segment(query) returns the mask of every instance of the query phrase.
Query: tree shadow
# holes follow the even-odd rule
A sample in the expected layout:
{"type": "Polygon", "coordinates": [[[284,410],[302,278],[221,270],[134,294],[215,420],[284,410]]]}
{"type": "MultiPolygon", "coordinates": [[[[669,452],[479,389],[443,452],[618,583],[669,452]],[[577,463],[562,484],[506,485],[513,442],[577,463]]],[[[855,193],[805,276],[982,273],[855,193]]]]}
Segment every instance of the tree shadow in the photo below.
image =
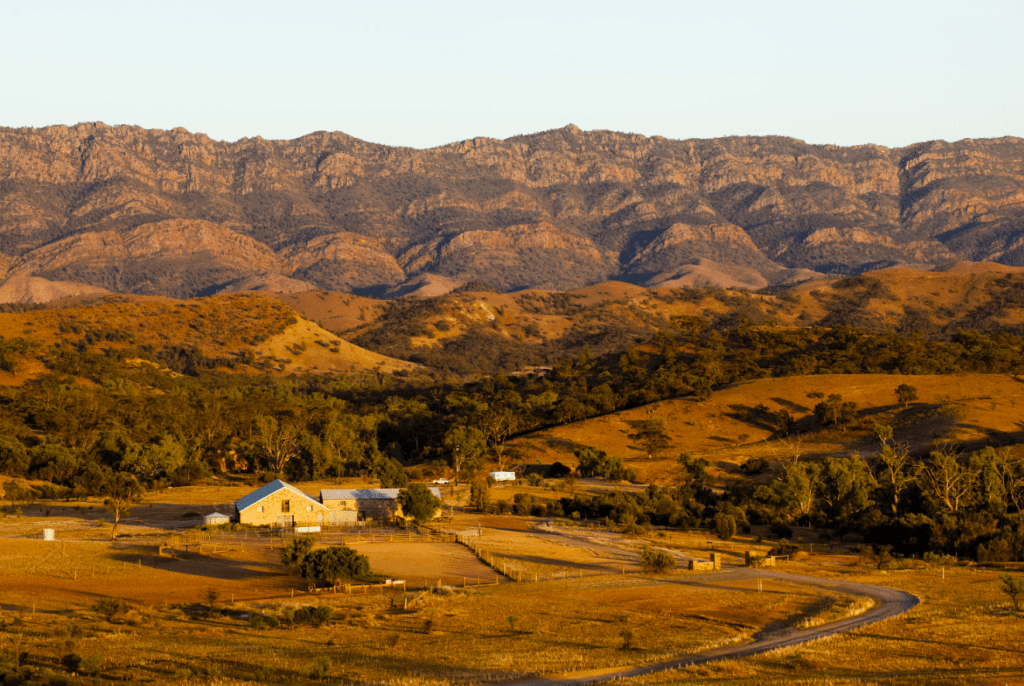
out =
{"type": "Polygon", "coordinates": [[[810,409],[798,403],[783,398],[773,397],[770,399],[777,404],[791,410],[806,413],[811,411],[810,409]]]}

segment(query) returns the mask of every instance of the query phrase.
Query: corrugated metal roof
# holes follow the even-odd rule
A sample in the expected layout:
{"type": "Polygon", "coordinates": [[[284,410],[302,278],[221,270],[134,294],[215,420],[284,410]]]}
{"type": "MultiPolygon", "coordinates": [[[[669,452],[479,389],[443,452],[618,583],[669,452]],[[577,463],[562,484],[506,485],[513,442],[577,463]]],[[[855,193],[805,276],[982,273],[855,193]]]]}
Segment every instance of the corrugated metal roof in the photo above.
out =
{"type": "MultiPolygon", "coordinates": [[[[327,489],[320,492],[321,501],[328,500],[395,500],[402,489],[394,488],[366,488],[364,489],[327,489]]],[[[440,489],[436,487],[430,487],[429,490],[436,497],[441,497],[440,489]]]]}
{"type": "Polygon", "coordinates": [[[320,506],[322,504],[314,498],[304,493],[295,487],[280,480],[274,480],[240,499],[236,501],[235,505],[238,512],[240,512],[279,490],[285,489],[320,506]]]}

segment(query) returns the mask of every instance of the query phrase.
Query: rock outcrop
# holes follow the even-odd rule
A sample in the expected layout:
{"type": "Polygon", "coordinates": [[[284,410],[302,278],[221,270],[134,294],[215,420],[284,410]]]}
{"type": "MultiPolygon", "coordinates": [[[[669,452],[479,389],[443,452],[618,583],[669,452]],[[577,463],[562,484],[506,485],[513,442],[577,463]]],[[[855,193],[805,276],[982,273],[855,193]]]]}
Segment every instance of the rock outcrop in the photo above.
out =
{"type": "Polygon", "coordinates": [[[307,283],[323,289],[360,293],[413,292],[418,278],[431,273],[457,283],[480,280],[498,288],[568,289],[612,278],[638,283],[676,280],[754,286],[901,264],[942,264],[966,259],[1024,266],[1024,140],[1017,138],[920,143],[906,148],[817,146],[778,136],[681,141],[572,127],[504,140],[478,138],[424,151],[366,143],[341,133],[318,132],[290,141],[247,139],[228,144],[180,129],[165,131],[95,123],[34,129],[0,129],[0,279],[35,277],[124,292],[189,296],[226,290],[254,276],[260,285],[298,288],[307,283]]]}

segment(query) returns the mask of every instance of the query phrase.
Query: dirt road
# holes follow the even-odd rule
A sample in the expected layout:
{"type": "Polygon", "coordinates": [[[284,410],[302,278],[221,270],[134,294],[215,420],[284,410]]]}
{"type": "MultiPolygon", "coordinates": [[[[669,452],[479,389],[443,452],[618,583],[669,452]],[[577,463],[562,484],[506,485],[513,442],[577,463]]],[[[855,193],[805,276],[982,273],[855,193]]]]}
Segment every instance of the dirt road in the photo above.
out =
{"type": "MultiPolygon", "coordinates": [[[[742,568],[734,568],[699,576],[718,582],[770,579],[796,584],[826,588],[831,591],[856,596],[868,597],[874,601],[874,605],[861,614],[810,628],[788,628],[780,630],[765,630],[756,634],[751,642],[719,648],[705,652],[685,655],[672,660],[651,664],[548,676],[528,677],[509,682],[507,686],[575,686],[593,684],[639,676],[722,660],[751,656],[784,647],[796,645],[855,629],[902,614],[918,604],[920,600],[911,594],[889,588],[780,572],[742,568]]],[[[689,581],[700,577],[688,576],[689,581]]]]}

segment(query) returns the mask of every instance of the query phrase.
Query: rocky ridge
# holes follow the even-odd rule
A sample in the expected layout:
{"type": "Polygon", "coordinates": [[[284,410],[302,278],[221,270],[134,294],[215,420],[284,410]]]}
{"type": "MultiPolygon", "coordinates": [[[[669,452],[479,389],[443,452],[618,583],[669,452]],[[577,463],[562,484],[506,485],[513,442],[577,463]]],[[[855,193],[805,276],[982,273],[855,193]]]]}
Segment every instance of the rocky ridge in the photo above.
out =
{"type": "Polygon", "coordinates": [[[611,279],[646,285],[700,283],[757,287],[901,264],[942,264],[966,259],[1024,266],[1024,140],[1017,138],[920,143],[905,148],[820,146],[778,136],[679,141],[571,127],[503,140],[477,138],[423,151],[367,143],[341,133],[318,132],[290,141],[247,139],[228,144],[180,129],[166,131],[98,124],[0,130],[0,281],[31,278],[124,292],[188,297],[247,287],[294,290],[306,287],[365,294],[413,292],[426,276],[438,283],[486,282],[500,289],[568,289],[611,279]]]}

